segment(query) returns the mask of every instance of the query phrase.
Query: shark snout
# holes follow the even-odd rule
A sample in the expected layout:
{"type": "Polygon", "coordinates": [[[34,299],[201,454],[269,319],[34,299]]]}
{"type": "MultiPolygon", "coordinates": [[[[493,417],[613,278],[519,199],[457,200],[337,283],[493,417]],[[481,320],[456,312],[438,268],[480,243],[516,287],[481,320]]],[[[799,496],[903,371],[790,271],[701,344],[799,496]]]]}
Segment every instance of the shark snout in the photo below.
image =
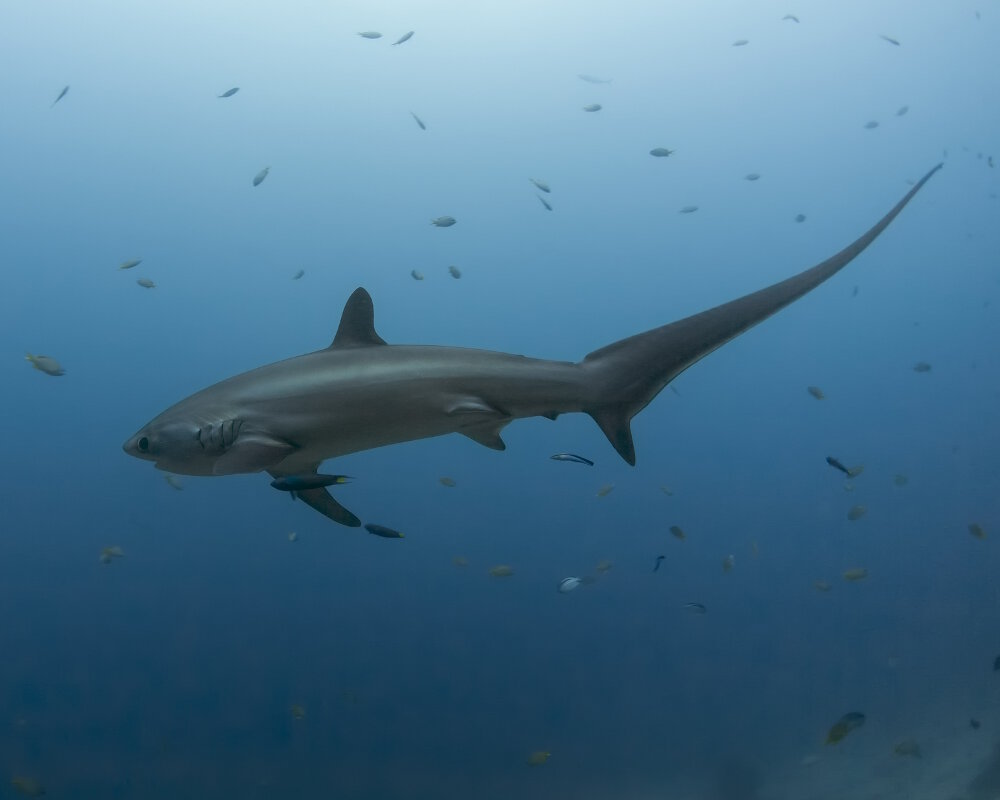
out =
{"type": "Polygon", "coordinates": [[[138,458],[148,459],[150,446],[149,438],[141,432],[134,435],[125,441],[122,446],[123,451],[129,455],[138,458]]]}

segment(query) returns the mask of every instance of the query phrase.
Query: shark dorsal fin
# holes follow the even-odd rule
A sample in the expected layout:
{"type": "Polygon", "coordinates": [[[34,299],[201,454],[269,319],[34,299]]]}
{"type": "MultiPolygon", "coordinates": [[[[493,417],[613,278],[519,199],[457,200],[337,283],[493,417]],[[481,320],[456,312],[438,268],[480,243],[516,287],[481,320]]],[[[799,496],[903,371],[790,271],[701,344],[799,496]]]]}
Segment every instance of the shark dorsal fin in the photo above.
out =
{"type": "Polygon", "coordinates": [[[367,291],[359,286],[352,294],[345,305],[339,326],[330,348],[355,347],[377,345],[387,344],[376,332],[374,328],[374,312],[372,299],[367,291]]]}

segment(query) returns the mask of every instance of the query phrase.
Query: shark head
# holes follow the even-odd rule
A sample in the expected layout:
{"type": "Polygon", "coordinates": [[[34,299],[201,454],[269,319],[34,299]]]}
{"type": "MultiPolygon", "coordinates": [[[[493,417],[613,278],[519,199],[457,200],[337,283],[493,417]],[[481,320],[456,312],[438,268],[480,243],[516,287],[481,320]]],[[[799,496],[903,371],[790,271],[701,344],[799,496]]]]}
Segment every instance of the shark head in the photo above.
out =
{"type": "Polygon", "coordinates": [[[124,451],[134,457],[154,462],[158,469],[178,474],[202,476],[251,473],[274,468],[295,449],[292,445],[259,430],[254,430],[239,417],[197,414],[185,400],[168,410],[142,428],[123,444],[124,451]]]}
{"type": "Polygon", "coordinates": [[[207,452],[202,443],[200,427],[192,422],[177,419],[163,420],[156,419],[144,426],[123,444],[123,450],[133,457],[154,462],[158,469],[178,474],[195,475],[212,475],[214,464],[218,456],[217,452],[207,452]]]}

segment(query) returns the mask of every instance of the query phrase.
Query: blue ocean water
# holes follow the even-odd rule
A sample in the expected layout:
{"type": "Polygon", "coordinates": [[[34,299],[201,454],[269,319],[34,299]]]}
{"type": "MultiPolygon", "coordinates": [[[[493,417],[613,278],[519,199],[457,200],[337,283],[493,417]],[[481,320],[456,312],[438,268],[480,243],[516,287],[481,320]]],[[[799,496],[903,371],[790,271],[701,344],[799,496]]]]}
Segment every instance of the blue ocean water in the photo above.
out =
{"type": "Polygon", "coordinates": [[[0,6],[2,314],[5,425],[0,569],[0,797],[35,779],[55,798],[663,798],[994,797],[990,774],[1000,737],[998,602],[1000,331],[997,312],[1000,5],[989,2],[630,3],[506,2],[78,3],[8,0],[0,6]],[[372,292],[377,330],[389,343],[454,344],[573,361],[606,344],[764,287],[828,257],[866,230],[938,161],[946,164],[871,248],[821,288],[685,372],[632,422],[638,466],[626,466],[587,416],[517,421],[505,429],[503,454],[454,435],[340,457],[326,468],[358,478],[334,494],[360,517],[405,531],[396,541],[339,526],[269,488],[266,475],[182,479],[182,492],[120,449],[123,441],[164,408],[219,379],[328,345],[347,297],[359,285],[372,292]],[[855,710],[867,721],[838,744],[824,744],[831,725],[855,710]],[[26,351],[58,358],[67,374],[51,378],[23,362],[26,351]],[[865,470],[850,482],[823,461],[829,454],[865,470]],[[595,467],[550,461],[561,450],[587,455],[595,467]],[[591,575],[596,582],[559,595],[561,578],[591,575]],[[919,743],[922,759],[894,752],[907,739],[919,743]],[[529,178],[549,183],[547,212],[529,178]],[[851,567],[869,571],[858,583],[840,577],[851,567]],[[445,214],[459,222],[442,230],[428,222],[445,214]],[[125,554],[101,564],[108,546],[125,554]]]}

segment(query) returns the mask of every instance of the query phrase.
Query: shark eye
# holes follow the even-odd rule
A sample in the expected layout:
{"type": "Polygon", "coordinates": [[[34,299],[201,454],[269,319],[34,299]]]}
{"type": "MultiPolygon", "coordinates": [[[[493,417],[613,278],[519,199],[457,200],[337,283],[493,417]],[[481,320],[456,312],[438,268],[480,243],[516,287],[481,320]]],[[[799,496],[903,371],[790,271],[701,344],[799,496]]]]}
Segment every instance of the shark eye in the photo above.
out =
{"type": "Polygon", "coordinates": [[[149,446],[149,442],[148,438],[144,436],[140,438],[137,442],[137,446],[139,451],[144,453],[148,452],[149,446]]]}

